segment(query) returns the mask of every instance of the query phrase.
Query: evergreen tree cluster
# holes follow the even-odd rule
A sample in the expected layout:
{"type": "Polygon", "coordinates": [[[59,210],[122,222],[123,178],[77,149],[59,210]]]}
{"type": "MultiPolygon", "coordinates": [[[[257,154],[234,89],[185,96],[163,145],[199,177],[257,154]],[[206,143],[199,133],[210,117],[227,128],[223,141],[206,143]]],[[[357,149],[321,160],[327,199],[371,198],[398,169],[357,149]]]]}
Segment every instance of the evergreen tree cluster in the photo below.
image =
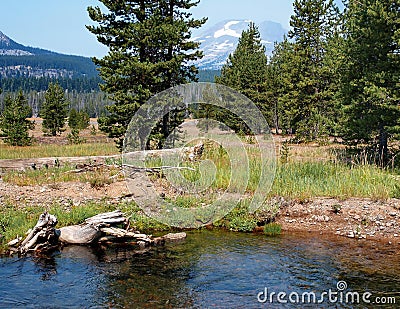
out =
{"type": "Polygon", "coordinates": [[[290,19],[291,30],[281,43],[276,44],[271,58],[267,60],[257,27],[253,23],[243,32],[236,50],[229,58],[222,69],[220,77],[216,77],[216,82],[229,86],[248,96],[260,109],[278,133],[293,134],[298,141],[312,141],[324,139],[330,136],[341,137],[348,145],[359,145],[373,149],[377,160],[382,165],[387,164],[389,157],[388,141],[398,139],[400,131],[400,103],[399,99],[400,63],[400,0],[348,0],[342,13],[332,0],[294,0],[294,13],[290,19]]]}
{"type": "Polygon", "coordinates": [[[98,75],[96,67],[90,59],[85,57],[59,54],[55,53],[45,53],[43,54],[17,56],[9,55],[2,55],[0,58],[0,74],[1,78],[14,76],[17,77],[42,77],[46,76],[52,69],[54,74],[57,78],[63,75],[70,77],[95,77],[98,75]],[[20,66],[20,70],[11,69],[16,66],[20,66]],[[21,69],[24,73],[21,76],[21,69]],[[26,67],[26,71],[22,69],[26,67]]]}
{"type": "Polygon", "coordinates": [[[49,83],[58,83],[61,87],[70,91],[76,91],[80,93],[96,92],[100,91],[99,85],[102,81],[100,77],[97,76],[93,77],[78,77],[72,78],[66,77],[62,78],[42,77],[28,77],[18,76],[20,77],[6,78],[0,78],[0,87],[6,92],[17,92],[21,90],[25,92],[34,91],[46,91],[48,87],[49,83]]]}
{"type": "Polygon", "coordinates": [[[69,111],[68,120],[68,125],[71,129],[82,130],[86,129],[89,125],[90,121],[89,115],[84,111],[78,111],[74,108],[69,111]]]}
{"type": "MultiPolygon", "coordinates": [[[[66,98],[64,89],[58,83],[50,83],[44,95],[44,101],[42,105],[40,115],[43,119],[42,125],[44,133],[52,136],[56,136],[64,131],[67,118],[68,118],[68,124],[71,129],[71,134],[67,137],[74,143],[79,143],[83,141],[79,136],[79,131],[88,128],[90,123],[89,114],[83,110],[78,111],[74,108],[68,109],[69,104],[66,98]]],[[[33,116],[33,111],[21,89],[18,94],[6,93],[3,106],[0,115],[0,136],[4,138],[5,143],[14,146],[27,146],[31,144],[32,139],[29,135],[29,130],[33,130],[34,124],[28,118],[33,116]]],[[[2,94],[2,90],[0,87],[0,94],[2,94]]]]}

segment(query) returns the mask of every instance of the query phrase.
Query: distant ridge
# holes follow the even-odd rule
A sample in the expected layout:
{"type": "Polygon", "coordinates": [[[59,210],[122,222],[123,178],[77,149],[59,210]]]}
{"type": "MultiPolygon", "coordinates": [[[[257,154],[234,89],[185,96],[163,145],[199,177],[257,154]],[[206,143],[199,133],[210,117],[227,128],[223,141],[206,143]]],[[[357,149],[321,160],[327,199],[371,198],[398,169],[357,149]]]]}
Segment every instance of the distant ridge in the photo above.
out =
{"type": "Polygon", "coordinates": [[[16,42],[0,31],[0,78],[19,77],[52,77],[56,78],[63,77],[69,77],[69,78],[86,76],[89,77],[99,76],[96,67],[90,58],[80,56],[66,55],[39,48],[25,46],[16,42]]]}

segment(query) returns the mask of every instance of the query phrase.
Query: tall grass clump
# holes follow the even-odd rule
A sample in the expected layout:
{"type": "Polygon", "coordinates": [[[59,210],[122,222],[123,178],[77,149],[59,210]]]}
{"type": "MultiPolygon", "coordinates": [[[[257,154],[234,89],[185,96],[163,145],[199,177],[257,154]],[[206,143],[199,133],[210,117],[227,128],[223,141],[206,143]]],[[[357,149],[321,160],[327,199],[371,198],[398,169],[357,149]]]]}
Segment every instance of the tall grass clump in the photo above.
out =
{"type": "Polygon", "coordinates": [[[279,164],[277,170],[271,195],[277,195],[292,198],[304,198],[320,196],[343,198],[354,197],[360,197],[378,199],[384,200],[393,197],[400,197],[400,189],[399,182],[396,176],[387,171],[373,165],[364,165],[350,166],[342,163],[322,162],[291,162],[286,164],[279,164]]]}

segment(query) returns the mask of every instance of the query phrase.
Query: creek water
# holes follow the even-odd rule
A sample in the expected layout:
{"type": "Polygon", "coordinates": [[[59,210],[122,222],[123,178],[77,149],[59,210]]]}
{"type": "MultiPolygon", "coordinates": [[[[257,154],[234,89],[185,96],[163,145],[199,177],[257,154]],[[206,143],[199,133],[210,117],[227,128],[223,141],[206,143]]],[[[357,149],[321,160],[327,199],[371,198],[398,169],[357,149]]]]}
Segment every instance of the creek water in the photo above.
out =
{"type": "Polygon", "coordinates": [[[50,257],[0,258],[0,308],[220,308],[378,308],[400,308],[400,256],[397,251],[399,245],[324,236],[313,234],[291,234],[271,238],[263,235],[215,231],[189,232],[185,241],[142,251],[120,248],[110,248],[106,250],[75,246],[67,247],[50,257]],[[357,303],[356,294],[360,297],[357,303]]]}

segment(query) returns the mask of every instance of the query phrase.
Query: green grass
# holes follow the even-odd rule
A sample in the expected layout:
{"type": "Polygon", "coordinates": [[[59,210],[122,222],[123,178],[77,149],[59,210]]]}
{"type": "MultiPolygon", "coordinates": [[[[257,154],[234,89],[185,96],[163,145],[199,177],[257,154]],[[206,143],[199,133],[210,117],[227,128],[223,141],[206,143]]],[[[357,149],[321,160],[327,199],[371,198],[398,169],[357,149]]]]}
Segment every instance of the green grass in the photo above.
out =
{"type": "Polygon", "coordinates": [[[280,224],[273,222],[265,225],[263,229],[265,235],[270,236],[277,236],[281,234],[281,229],[282,229],[280,224]]]}
{"type": "Polygon", "coordinates": [[[88,156],[114,155],[119,153],[114,143],[87,143],[75,145],[57,145],[53,144],[47,145],[36,145],[24,147],[9,146],[2,143],[0,143],[0,159],[15,159],[30,158],[53,157],[65,157],[88,156]]]}
{"type": "MultiPolygon", "coordinates": [[[[285,164],[278,161],[274,181],[268,197],[277,196],[281,196],[292,199],[299,199],[317,197],[325,197],[348,198],[352,197],[369,198],[380,200],[385,200],[389,198],[400,198],[400,176],[395,171],[382,169],[374,165],[369,164],[351,165],[335,160],[333,161],[289,161],[285,164]]],[[[231,169],[229,160],[226,153],[214,151],[207,153],[206,158],[214,161],[217,168],[216,178],[212,185],[215,190],[225,190],[230,184],[231,169]]],[[[259,184],[259,177],[261,170],[261,165],[258,151],[252,147],[247,147],[250,171],[249,174],[249,180],[246,192],[250,194],[254,193],[259,184]]],[[[245,182],[246,175],[239,175],[240,179],[235,182],[245,182]]],[[[186,178],[191,178],[186,175],[192,173],[185,170],[186,178]]],[[[193,172],[197,177],[198,172],[193,172]]]]}
{"type": "Polygon", "coordinates": [[[389,171],[383,170],[373,165],[348,166],[342,163],[320,162],[290,162],[290,163],[278,165],[274,183],[270,195],[273,196],[281,196],[291,198],[329,197],[344,198],[357,197],[381,200],[400,197],[400,187],[399,176],[389,171]]]}

